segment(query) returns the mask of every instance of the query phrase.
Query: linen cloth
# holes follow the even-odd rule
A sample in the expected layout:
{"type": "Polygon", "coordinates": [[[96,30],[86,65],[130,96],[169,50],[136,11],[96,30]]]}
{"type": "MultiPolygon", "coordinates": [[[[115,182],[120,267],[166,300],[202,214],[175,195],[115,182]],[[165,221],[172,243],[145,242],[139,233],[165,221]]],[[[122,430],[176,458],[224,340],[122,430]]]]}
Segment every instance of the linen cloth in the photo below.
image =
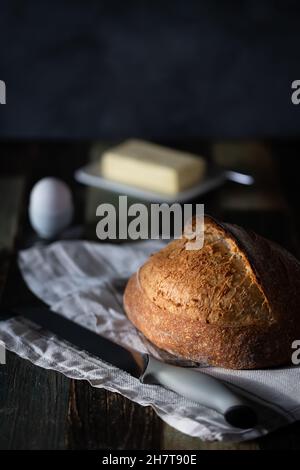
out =
{"type": "MultiPolygon", "coordinates": [[[[196,436],[204,440],[239,441],[256,438],[290,422],[300,419],[300,367],[282,367],[274,369],[247,371],[236,371],[210,367],[205,364],[198,365],[199,373],[207,373],[224,381],[235,390],[253,400],[258,411],[260,424],[255,429],[243,430],[229,426],[220,414],[213,410],[190,401],[157,385],[141,384],[139,380],[64,341],[27,320],[20,317],[0,322],[0,338],[5,344],[7,349],[43,368],[58,371],[73,379],[86,380],[93,386],[119,393],[143,406],[151,406],[164,421],[178,430],[191,436],[196,436]]],[[[147,341],[133,326],[126,317],[122,305],[122,298],[127,278],[142,265],[149,255],[162,247],[162,241],[149,241],[119,245],[95,243],[83,241],[59,241],[47,246],[37,246],[19,253],[19,266],[27,284],[34,294],[47,303],[53,311],[57,312],[71,320],[120,344],[129,346],[141,352],[148,352],[163,360],[182,363],[167,353],[161,352],[147,341]]]]}

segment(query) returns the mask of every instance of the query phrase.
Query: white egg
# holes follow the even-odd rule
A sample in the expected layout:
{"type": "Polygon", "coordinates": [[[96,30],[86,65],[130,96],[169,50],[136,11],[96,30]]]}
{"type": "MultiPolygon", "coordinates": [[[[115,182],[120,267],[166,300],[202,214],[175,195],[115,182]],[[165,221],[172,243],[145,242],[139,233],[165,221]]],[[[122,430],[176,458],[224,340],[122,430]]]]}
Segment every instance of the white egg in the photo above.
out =
{"type": "Polygon", "coordinates": [[[39,236],[50,239],[57,235],[70,224],[73,214],[73,205],[71,192],[67,185],[61,180],[52,177],[48,177],[42,179],[35,184],[30,194],[29,211],[29,218],[32,226],[39,236]]]}

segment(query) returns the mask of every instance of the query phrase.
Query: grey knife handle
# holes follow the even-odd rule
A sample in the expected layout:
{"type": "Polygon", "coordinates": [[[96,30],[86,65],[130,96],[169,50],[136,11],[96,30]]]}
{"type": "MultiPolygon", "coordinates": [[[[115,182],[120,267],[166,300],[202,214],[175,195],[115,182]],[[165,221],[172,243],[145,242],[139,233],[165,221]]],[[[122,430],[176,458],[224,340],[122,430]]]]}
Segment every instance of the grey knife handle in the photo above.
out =
{"type": "Polygon", "coordinates": [[[251,428],[257,424],[257,419],[255,411],[241,398],[232,392],[228,387],[218,380],[204,373],[197,371],[192,368],[185,368],[163,363],[154,358],[149,356],[148,363],[141,378],[141,382],[159,384],[183,396],[188,399],[215,410],[223,415],[228,423],[236,427],[243,428],[251,428]]]}

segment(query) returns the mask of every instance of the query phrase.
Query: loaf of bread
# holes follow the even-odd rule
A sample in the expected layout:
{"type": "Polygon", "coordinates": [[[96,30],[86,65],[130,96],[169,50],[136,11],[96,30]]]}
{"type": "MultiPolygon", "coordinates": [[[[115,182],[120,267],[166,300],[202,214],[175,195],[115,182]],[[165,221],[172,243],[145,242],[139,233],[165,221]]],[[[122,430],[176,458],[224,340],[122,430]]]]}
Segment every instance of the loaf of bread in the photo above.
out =
{"type": "Polygon", "coordinates": [[[245,369],[262,368],[290,363],[293,350],[292,343],[295,339],[300,339],[300,263],[288,252],[276,244],[258,235],[231,224],[220,223],[209,217],[205,217],[205,235],[203,248],[198,250],[186,250],[185,246],[188,240],[184,238],[173,241],[160,251],[151,256],[147,262],[129,279],[124,296],[124,307],[129,319],[150,341],[160,348],[186,359],[234,369],[245,369]]]}

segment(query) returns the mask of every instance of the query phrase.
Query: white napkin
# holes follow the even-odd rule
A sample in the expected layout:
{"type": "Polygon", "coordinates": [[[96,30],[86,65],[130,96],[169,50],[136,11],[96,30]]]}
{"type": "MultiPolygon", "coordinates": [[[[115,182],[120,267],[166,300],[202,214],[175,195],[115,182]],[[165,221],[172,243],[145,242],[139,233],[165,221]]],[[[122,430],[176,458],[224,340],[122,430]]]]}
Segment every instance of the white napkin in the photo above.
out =
{"type": "MultiPolygon", "coordinates": [[[[300,418],[300,367],[285,367],[269,370],[243,371],[235,371],[203,366],[199,368],[199,373],[207,373],[225,381],[236,390],[254,400],[260,417],[260,425],[254,429],[242,430],[232,427],[226,423],[222,416],[213,410],[189,401],[173,392],[159,386],[141,384],[139,380],[116,368],[108,365],[97,358],[61,340],[21,317],[0,322],[0,338],[9,350],[13,351],[22,357],[43,368],[56,370],[71,378],[88,380],[92,386],[117,392],[144,406],[150,405],[165,422],[184,433],[206,440],[215,440],[240,441],[259,437],[274,429],[300,418]]],[[[152,346],[136,330],[127,319],[122,308],[122,296],[126,280],[145,260],[150,254],[162,246],[161,242],[143,242],[132,244],[114,245],[76,241],[64,241],[55,243],[46,247],[38,246],[19,253],[19,264],[25,280],[31,290],[55,311],[76,322],[120,344],[128,345],[142,352],[147,351],[163,359],[169,357],[152,346]]]]}

